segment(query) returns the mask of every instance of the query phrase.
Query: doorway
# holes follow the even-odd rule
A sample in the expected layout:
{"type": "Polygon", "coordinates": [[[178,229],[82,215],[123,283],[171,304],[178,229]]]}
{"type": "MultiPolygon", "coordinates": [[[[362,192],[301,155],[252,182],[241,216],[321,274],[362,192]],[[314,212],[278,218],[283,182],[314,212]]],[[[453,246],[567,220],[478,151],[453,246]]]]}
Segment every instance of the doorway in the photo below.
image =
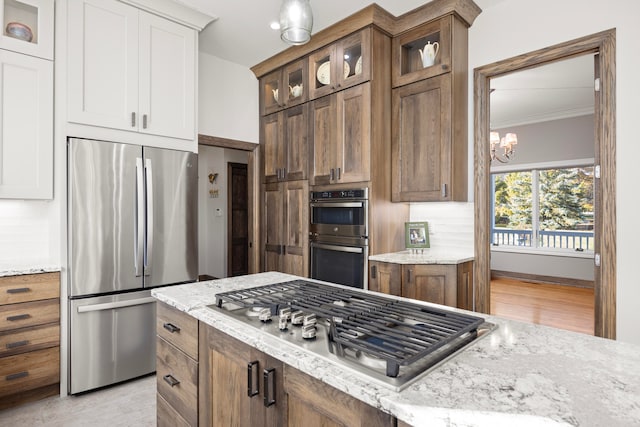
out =
{"type": "Polygon", "coordinates": [[[491,79],[518,71],[586,54],[594,54],[596,58],[595,72],[597,80],[596,88],[594,122],[596,179],[594,185],[594,203],[596,208],[594,228],[595,236],[594,247],[595,335],[615,339],[616,316],[615,309],[616,285],[615,135],[615,30],[610,30],[550,47],[474,69],[474,112],[475,142],[474,146],[475,200],[474,205],[476,224],[475,239],[474,298],[475,310],[490,313],[490,261],[491,215],[489,124],[489,99],[491,79]]]}
{"type": "Polygon", "coordinates": [[[244,275],[248,274],[248,262],[249,256],[248,233],[248,172],[247,164],[229,162],[227,167],[228,187],[228,197],[227,201],[228,205],[228,226],[227,230],[228,246],[228,264],[227,269],[229,277],[244,275]]]}

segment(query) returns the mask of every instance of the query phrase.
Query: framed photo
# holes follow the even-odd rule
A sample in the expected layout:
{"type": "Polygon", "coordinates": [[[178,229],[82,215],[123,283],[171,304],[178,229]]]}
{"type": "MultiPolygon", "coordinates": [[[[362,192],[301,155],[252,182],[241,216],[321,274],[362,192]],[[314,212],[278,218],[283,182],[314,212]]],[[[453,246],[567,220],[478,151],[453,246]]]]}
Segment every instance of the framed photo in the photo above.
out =
{"type": "Polygon", "coordinates": [[[405,243],[407,249],[419,249],[430,248],[429,243],[428,222],[406,222],[405,225],[405,243]]]}

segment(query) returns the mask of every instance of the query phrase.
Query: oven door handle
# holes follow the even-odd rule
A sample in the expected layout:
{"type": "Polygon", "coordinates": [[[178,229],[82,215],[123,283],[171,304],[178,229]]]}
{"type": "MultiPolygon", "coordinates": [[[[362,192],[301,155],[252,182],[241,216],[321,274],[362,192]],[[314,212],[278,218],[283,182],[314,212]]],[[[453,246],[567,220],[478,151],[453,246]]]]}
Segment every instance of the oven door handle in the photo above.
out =
{"type": "Polygon", "coordinates": [[[335,202],[337,203],[331,202],[312,202],[309,207],[316,208],[360,208],[364,207],[364,202],[335,202]]]}
{"type": "Polygon", "coordinates": [[[364,253],[364,248],[360,247],[341,246],[337,245],[331,245],[319,243],[311,242],[311,246],[315,248],[330,250],[343,252],[354,253],[364,253]]]}

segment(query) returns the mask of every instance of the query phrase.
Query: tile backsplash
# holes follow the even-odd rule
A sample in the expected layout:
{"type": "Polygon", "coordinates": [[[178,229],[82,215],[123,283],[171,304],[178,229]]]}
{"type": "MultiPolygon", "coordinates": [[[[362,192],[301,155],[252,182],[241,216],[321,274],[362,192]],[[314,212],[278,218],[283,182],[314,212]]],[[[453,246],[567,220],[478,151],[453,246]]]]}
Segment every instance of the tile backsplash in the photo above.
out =
{"type": "Polygon", "coordinates": [[[427,221],[429,228],[430,246],[433,248],[467,248],[473,251],[474,245],[474,202],[440,202],[436,203],[412,203],[410,206],[410,221],[427,221]]]}

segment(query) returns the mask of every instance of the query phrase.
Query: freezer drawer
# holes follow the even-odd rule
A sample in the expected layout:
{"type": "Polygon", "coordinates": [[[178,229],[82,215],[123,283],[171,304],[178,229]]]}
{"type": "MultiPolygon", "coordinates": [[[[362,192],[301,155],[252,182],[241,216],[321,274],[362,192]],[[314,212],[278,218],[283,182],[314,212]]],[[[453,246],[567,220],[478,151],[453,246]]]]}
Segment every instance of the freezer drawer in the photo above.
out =
{"type": "Polygon", "coordinates": [[[69,304],[70,330],[70,364],[69,393],[74,394],[155,372],[155,328],[156,304],[149,291],[144,291],[90,298],[70,300],[69,304]]]}

